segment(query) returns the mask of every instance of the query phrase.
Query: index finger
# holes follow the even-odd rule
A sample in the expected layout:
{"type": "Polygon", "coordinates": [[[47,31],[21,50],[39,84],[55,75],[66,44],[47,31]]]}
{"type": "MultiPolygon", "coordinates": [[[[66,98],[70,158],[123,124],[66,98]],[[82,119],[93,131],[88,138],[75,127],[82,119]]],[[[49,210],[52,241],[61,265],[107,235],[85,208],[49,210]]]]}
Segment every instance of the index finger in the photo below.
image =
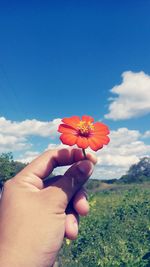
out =
{"type": "MultiPolygon", "coordinates": [[[[55,168],[61,166],[65,166],[70,165],[81,160],[85,159],[83,153],[81,149],[73,148],[74,149],[64,148],[66,149],[50,150],[49,150],[45,152],[37,158],[34,160],[19,173],[19,175],[23,175],[23,176],[31,174],[33,174],[37,176],[42,179],[46,178],[53,170],[55,168]]],[[[87,154],[87,158],[92,161],[93,164],[96,164],[96,158],[91,154],[87,154]]]]}

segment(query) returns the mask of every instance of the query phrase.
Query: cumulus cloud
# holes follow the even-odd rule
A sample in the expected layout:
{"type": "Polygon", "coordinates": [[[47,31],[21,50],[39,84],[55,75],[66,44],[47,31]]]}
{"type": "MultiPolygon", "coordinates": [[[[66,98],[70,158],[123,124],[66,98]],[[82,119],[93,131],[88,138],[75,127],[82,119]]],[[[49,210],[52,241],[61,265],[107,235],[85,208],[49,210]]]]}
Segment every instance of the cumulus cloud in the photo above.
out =
{"type": "Polygon", "coordinates": [[[145,138],[150,138],[150,130],[149,130],[145,132],[143,136],[145,138]]]}
{"type": "Polygon", "coordinates": [[[53,121],[45,122],[34,119],[30,120],[25,120],[20,122],[12,121],[8,120],[3,117],[0,117],[0,133],[9,135],[22,136],[36,135],[37,136],[47,137],[50,136],[51,138],[56,137],[57,133],[57,129],[59,124],[60,124],[61,119],[54,119],[53,121]]]}
{"type": "Polygon", "coordinates": [[[19,138],[15,136],[1,134],[0,132],[0,153],[14,151],[18,151],[31,148],[32,145],[28,142],[28,144],[26,138],[20,137],[19,138]]]}
{"type": "Polygon", "coordinates": [[[67,148],[68,149],[69,148],[68,145],[65,145],[61,143],[59,144],[51,143],[51,145],[50,143],[46,149],[47,150],[51,150],[58,149],[67,148]]]}
{"type": "Polygon", "coordinates": [[[25,153],[16,159],[16,161],[18,161],[24,163],[29,163],[33,160],[40,155],[40,152],[36,151],[26,151],[25,153]]]}
{"type": "Polygon", "coordinates": [[[0,153],[3,152],[14,151],[28,149],[31,145],[29,141],[29,136],[49,137],[52,139],[58,136],[57,129],[59,124],[61,120],[61,119],[58,118],[48,122],[36,120],[37,119],[27,120],[21,121],[19,122],[8,120],[4,117],[0,117],[0,153]]]}
{"type": "Polygon", "coordinates": [[[105,115],[105,118],[108,119],[116,120],[129,119],[135,117],[141,116],[149,113],[150,111],[150,76],[146,74],[142,71],[137,73],[135,73],[131,71],[126,71],[128,72],[123,72],[122,75],[123,80],[121,84],[119,85],[114,86],[110,91],[113,95],[119,95],[114,98],[110,98],[111,102],[109,106],[109,113],[105,115]]]}
{"type": "Polygon", "coordinates": [[[118,130],[114,131],[111,132],[110,137],[111,142],[108,146],[103,148],[103,149],[98,151],[97,155],[98,159],[97,174],[94,175],[96,179],[96,175],[99,175],[101,179],[110,178],[118,178],[124,174],[126,173],[126,172],[132,164],[134,164],[138,162],[140,158],[145,156],[150,155],[150,145],[147,145],[141,140],[142,136],[139,131],[135,130],[130,130],[126,128],[119,128],[118,130]]]}

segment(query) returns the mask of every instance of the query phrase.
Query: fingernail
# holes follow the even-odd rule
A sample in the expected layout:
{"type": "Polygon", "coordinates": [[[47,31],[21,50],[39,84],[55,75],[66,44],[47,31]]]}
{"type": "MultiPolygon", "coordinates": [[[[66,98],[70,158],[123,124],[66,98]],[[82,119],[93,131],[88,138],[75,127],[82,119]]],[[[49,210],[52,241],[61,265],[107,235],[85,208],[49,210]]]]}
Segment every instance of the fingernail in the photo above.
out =
{"type": "Polygon", "coordinates": [[[92,162],[88,160],[83,160],[85,161],[80,161],[82,162],[78,163],[78,168],[82,174],[87,175],[91,175],[93,171],[94,166],[93,166],[92,162]]]}

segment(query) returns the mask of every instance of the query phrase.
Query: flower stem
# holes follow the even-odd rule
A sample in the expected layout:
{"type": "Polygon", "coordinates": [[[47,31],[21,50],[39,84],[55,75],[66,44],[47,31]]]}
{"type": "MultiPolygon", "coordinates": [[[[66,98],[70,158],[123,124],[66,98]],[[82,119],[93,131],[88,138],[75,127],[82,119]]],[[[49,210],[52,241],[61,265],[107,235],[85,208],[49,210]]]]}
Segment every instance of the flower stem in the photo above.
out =
{"type": "Polygon", "coordinates": [[[85,149],[82,149],[83,154],[85,159],[87,159],[87,158],[86,154],[85,149]]]}

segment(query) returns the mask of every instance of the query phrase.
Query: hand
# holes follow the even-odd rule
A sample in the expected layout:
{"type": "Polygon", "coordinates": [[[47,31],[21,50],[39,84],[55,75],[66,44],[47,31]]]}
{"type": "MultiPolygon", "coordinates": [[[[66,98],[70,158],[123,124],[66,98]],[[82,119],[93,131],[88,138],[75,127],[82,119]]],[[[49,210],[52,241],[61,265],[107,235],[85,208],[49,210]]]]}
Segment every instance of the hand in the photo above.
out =
{"type": "Polygon", "coordinates": [[[93,171],[93,166],[96,162],[95,157],[88,155],[89,160],[84,160],[81,149],[61,149],[63,150],[48,151],[43,154],[32,162],[18,174],[13,178],[5,183],[4,189],[0,205],[0,266],[11,267],[47,267],[52,266],[63,241],[64,235],[71,239],[76,238],[78,233],[77,214],[85,216],[88,211],[88,204],[82,191],[82,186],[87,180],[93,171]],[[56,167],[60,166],[71,165],[73,165],[67,170],[63,176],[56,176],[45,184],[43,179],[49,175],[56,167]],[[73,207],[71,211],[67,214],[68,207],[73,207]]]}

